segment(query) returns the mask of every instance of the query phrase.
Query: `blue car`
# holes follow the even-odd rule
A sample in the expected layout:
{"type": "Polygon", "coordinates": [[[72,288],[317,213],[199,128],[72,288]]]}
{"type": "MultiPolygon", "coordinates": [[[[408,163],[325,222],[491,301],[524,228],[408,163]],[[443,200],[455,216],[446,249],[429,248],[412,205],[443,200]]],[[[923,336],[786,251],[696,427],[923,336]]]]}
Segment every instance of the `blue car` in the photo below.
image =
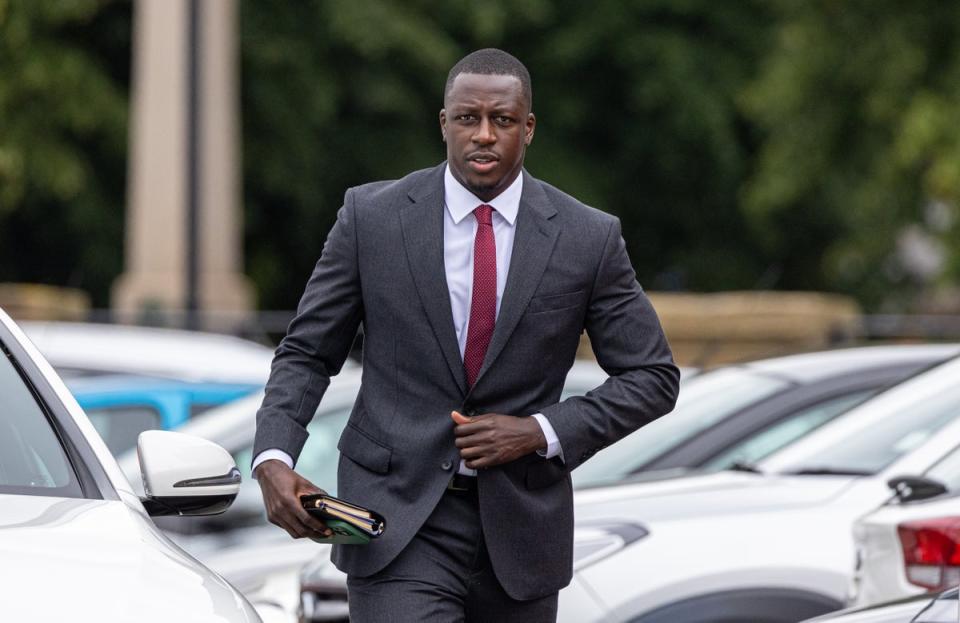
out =
{"type": "Polygon", "coordinates": [[[68,387],[115,456],[135,447],[139,432],[152,429],[173,430],[198,414],[247,395],[260,388],[259,384],[195,382],[134,376],[112,375],[68,380],[68,387]]]}

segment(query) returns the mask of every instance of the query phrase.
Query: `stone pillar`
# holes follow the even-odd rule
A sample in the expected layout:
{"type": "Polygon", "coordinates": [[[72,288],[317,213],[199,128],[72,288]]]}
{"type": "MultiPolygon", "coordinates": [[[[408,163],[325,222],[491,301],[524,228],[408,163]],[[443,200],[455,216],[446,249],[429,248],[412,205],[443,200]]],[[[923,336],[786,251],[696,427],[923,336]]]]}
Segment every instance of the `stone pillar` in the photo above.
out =
{"type": "MultiPolygon", "coordinates": [[[[181,313],[187,302],[188,100],[188,66],[189,0],[137,0],[135,7],[125,271],[113,286],[113,307],[122,320],[133,321],[147,314],[181,313]]],[[[235,0],[200,0],[199,63],[199,237],[198,298],[201,312],[242,316],[252,308],[253,289],[242,272],[242,226],[239,175],[238,91],[237,82],[237,13],[235,0]]]]}

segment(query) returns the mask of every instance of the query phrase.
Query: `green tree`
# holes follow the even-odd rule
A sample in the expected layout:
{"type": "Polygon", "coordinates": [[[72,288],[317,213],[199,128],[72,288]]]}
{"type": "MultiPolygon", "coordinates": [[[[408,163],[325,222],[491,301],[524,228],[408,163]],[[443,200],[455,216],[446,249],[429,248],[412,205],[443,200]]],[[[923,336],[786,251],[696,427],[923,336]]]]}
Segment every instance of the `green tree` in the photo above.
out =
{"type": "Polygon", "coordinates": [[[80,287],[91,292],[97,305],[107,305],[110,284],[121,268],[130,33],[130,3],[103,0],[0,0],[0,281],[32,281],[80,287]]]}
{"type": "Polygon", "coordinates": [[[641,281],[648,286],[711,289],[754,286],[766,265],[739,212],[737,194],[748,168],[755,141],[736,103],[741,91],[754,74],[767,45],[770,19],[762,3],[749,0],[725,3],[701,0],[502,1],[467,3],[386,0],[322,1],[270,4],[247,0],[242,3],[244,159],[248,268],[260,288],[262,306],[288,308],[295,303],[348,186],[397,176],[444,159],[437,118],[447,69],[464,54],[479,47],[500,46],[524,60],[533,75],[538,131],[526,164],[531,172],[601,209],[618,214],[641,281]]]}
{"type": "Polygon", "coordinates": [[[783,269],[782,287],[824,288],[857,294],[867,305],[903,306],[896,301],[915,290],[891,250],[906,223],[923,223],[930,203],[936,201],[948,218],[935,218],[946,239],[953,239],[950,277],[956,278],[960,262],[955,212],[960,194],[960,122],[960,3],[936,0],[903,2],[863,0],[783,1],[776,3],[777,34],[762,76],[742,99],[746,112],[766,135],[752,175],[743,190],[743,207],[764,248],[783,269]]]}

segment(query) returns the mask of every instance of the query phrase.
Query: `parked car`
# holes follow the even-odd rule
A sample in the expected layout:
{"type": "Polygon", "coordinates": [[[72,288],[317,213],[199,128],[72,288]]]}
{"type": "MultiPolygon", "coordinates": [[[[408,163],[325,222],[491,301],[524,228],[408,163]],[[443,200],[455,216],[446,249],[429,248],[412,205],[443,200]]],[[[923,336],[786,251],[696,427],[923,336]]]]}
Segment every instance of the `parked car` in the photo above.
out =
{"type": "Polygon", "coordinates": [[[756,464],[735,471],[671,480],[576,491],[577,525],[607,523],[575,552],[602,551],[576,560],[573,584],[561,592],[560,621],[631,621],[638,623],[705,621],[704,612],[712,613],[706,620],[737,620],[774,623],[793,621],[838,609],[844,605],[854,563],[853,522],[867,511],[883,504],[891,495],[886,483],[896,476],[921,475],[944,458],[960,451],[960,360],[954,359],[884,392],[756,464]],[[644,529],[627,540],[618,528],[625,523],[638,523],[644,529]]]}
{"type": "MultiPolygon", "coordinates": [[[[646,451],[644,445],[669,447],[673,441],[690,437],[691,457],[696,444],[699,457],[715,459],[716,468],[763,454],[803,436],[844,409],[883,388],[959,352],[958,346],[906,346],[852,349],[781,358],[723,369],[693,377],[684,374],[679,407],[666,418],[679,418],[678,425],[647,435],[645,427],[623,442],[639,446],[638,454],[646,451]],[[701,426],[713,420],[725,433],[712,436],[701,426]],[[771,440],[750,445],[751,437],[764,435],[771,440]],[[736,444],[730,434],[739,429],[745,437],[736,444]]],[[[283,532],[266,523],[258,486],[251,482],[242,491],[233,509],[222,516],[173,523],[168,520],[160,523],[177,542],[223,573],[255,600],[265,593],[262,579],[296,572],[295,563],[329,556],[312,543],[291,543],[283,532]],[[268,546],[277,548],[277,555],[248,555],[244,551],[268,546]]],[[[296,468],[312,481],[333,488],[338,457],[335,445],[359,388],[359,372],[349,369],[334,379],[309,429],[311,433],[296,468]]],[[[183,431],[216,441],[231,450],[240,466],[252,461],[253,415],[261,400],[258,395],[212,412],[187,425],[183,431]]],[[[594,363],[578,362],[568,377],[565,395],[583,393],[602,382],[606,375],[594,363]]],[[[341,607],[344,593],[333,581],[329,593],[322,597],[323,612],[341,607]]],[[[604,456],[608,448],[574,473],[575,485],[590,484],[592,478],[576,478],[576,474],[604,456]]],[[[136,462],[129,459],[123,463],[134,479],[136,462]]],[[[342,575],[334,569],[329,573],[343,583],[342,575]]],[[[624,469],[613,473],[629,477],[624,469]]],[[[291,602],[287,595],[276,601],[291,602]]]]}
{"type": "Polygon", "coordinates": [[[572,473],[576,487],[612,484],[632,477],[647,478],[646,472],[672,470],[676,475],[692,469],[718,471],[739,463],[751,463],[799,438],[879,391],[960,353],[959,345],[904,345],[845,349],[788,356],[729,366],[703,373],[685,382],[674,410],[600,452],[572,473]]]}
{"type": "Polygon", "coordinates": [[[886,504],[858,520],[853,528],[857,555],[849,601],[855,606],[864,606],[901,597],[943,590],[960,585],[960,497],[960,452],[950,455],[929,470],[923,478],[895,479],[888,483],[895,493],[886,504]]]}
{"type": "Polygon", "coordinates": [[[22,322],[22,328],[36,346],[64,379],[105,374],[130,374],[171,379],[264,385],[267,380],[273,355],[273,349],[258,343],[231,336],[200,332],[110,324],[55,322],[22,322]]]}
{"type": "Polygon", "coordinates": [[[260,388],[263,384],[186,381],[126,375],[106,375],[100,376],[75,378],[68,381],[68,387],[112,452],[116,456],[135,447],[139,433],[149,429],[173,430],[185,423],[191,418],[216,407],[250,394],[260,388]]]}
{"type": "Polygon", "coordinates": [[[190,621],[251,622],[259,620],[251,605],[228,583],[171,543],[154,525],[147,514],[218,512],[229,506],[238,491],[239,473],[229,454],[208,441],[163,431],[146,432],[138,448],[147,489],[143,500],[137,497],[99,436],[57,374],[11,319],[0,309],[0,400],[3,404],[0,431],[0,621],[190,621]]]}
{"type": "Polygon", "coordinates": [[[875,605],[847,609],[805,621],[804,623],[958,623],[958,592],[956,588],[937,595],[919,595],[875,605]]]}
{"type": "MultiPolygon", "coordinates": [[[[248,545],[265,540],[290,539],[285,533],[268,523],[258,484],[251,479],[242,485],[236,502],[230,510],[216,517],[187,518],[175,522],[171,520],[158,522],[178,543],[196,555],[203,556],[209,553],[220,553],[225,548],[235,545],[248,545]]],[[[300,455],[296,468],[303,476],[335,495],[338,458],[337,442],[350,413],[360,387],[361,375],[359,368],[349,367],[334,377],[308,429],[309,436],[300,455]]],[[[181,432],[213,441],[230,451],[238,465],[248,468],[251,463],[255,430],[255,413],[264,399],[261,391],[209,412],[183,426],[181,432]]],[[[596,386],[606,378],[599,366],[591,362],[577,362],[568,377],[567,392],[582,393],[596,386]]],[[[130,453],[120,458],[120,463],[131,482],[137,482],[139,465],[134,456],[130,453]]]]}
{"type": "MultiPolygon", "coordinates": [[[[958,346],[907,346],[860,348],[792,356],[727,367],[683,379],[677,409],[597,455],[574,472],[574,485],[579,488],[626,480],[649,480],[693,473],[694,468],[716,470],[757,459],[803,437],[853,405],[864,400],[884,388],[958,353],[958,346]],[[672,451],[682,456],[672,461],[672,451]]],[[[346,594],[342,576],[320,553],[312,564],[301,589],[303,619],[311,621],[335,621],[345,607],[346,594]]],[[[594,546],[603,553],[610,545],[603,537],[594,542],[587,536],[599,534],[597,528],[578,528],[577,551],[581,559],[595,555],[594,546]]],[[[638,534],[636,527],[630,527],[626,534],[638,534]]],[[[283,601],[289,603],[288,590],[283,601]]],[[[569,393],[579,385],[568,387],[569,393]]]]}

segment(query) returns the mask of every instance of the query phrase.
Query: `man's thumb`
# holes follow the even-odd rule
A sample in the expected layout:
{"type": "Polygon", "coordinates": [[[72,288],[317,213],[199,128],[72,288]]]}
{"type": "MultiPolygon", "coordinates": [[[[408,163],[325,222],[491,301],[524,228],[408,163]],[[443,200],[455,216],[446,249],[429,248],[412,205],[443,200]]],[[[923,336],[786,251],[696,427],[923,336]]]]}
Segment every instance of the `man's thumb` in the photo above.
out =
{"type": "Polygon", "coordinates": [[[455,424],[459,425],[471,423],[471,419],[463,415],[457,411],[452,411],[451,416],[455,424]]]}

